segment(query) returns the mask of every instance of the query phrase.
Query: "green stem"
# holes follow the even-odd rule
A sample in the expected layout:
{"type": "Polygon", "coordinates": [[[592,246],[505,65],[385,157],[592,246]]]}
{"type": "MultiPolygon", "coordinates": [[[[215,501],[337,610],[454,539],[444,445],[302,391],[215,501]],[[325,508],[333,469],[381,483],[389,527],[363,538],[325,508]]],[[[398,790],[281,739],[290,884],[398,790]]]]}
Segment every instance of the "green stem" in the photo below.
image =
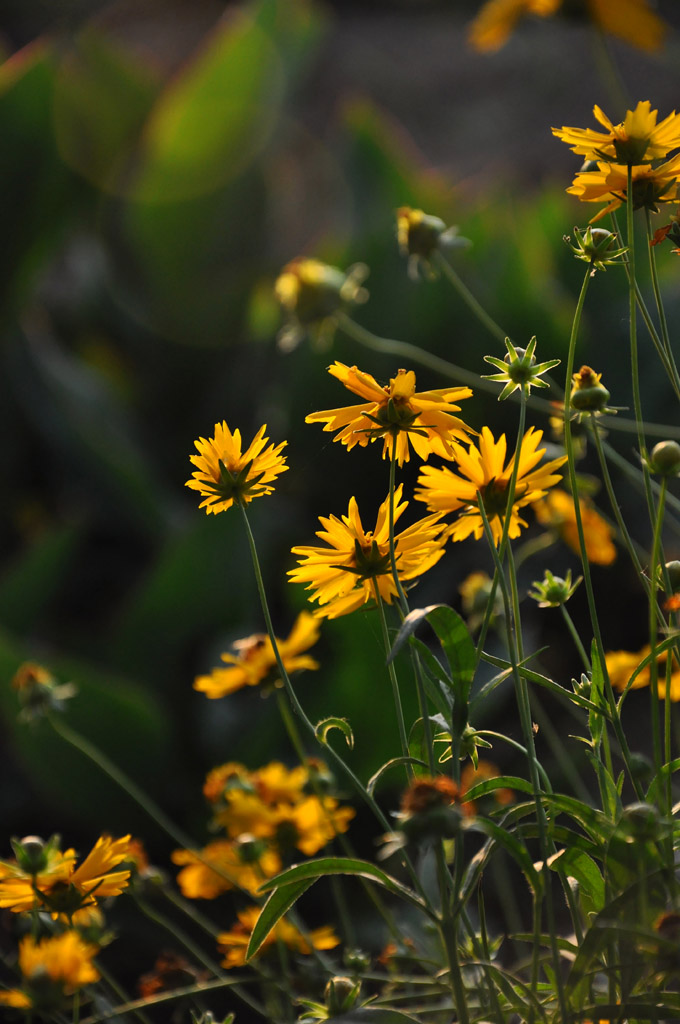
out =
{"type": "Polygon", "coordinates": [[[484,309],[441,252],[437,251],[435,255],[438,267],[442,270],[449,281],[470,310],[485,328],[498,340],[505,342],[507,334],[503,329],[484,309]]]}
{"type": "MultiPolygon", "coordinates": [[[[619,715],[606,664],[604,647],[599,622],[584,534],[577,483],[571,422],[571,386],[574,366],[576,341],[578,336],[582,314],[592,270],[588,268],[585,273],[571,328],[567,361],[564,403],[564,436],[567,455],[570,486],[574,502],[574,507],[584,580],[591,623],[600,662],[605,681],[605,692],[612,716],[612,722],[627,770],[638,799],[643,799],[641,786],[630,766],[630,753],[619,715]]],[[[608,741],[605,729],[604,738],[608,741]]]]}
{"type": "Polygon", "coordinates": [[[668,325],[659,285],[656,258],[656,247],[652,245],[653,235],[649,208],[645,208],[646,217],[649,257],[652,286],[661,330],[661,336],[669,370],[676,396],[680,396],[680,376],[674,358],[670,341],[668,325]]]}
{"type": "MultiPolygon", "coordinates": [[[[447,896],[448,884],[447,880],[448,870],[445,859],[443,845],[438,842],[436,852],[437,873],[440,893],[442,900],[442,909],[440,931],[447,957],[451,989],[456,1010],[457,1021],[461,1024],[469,1024],[469,1015],[466,994],[461,972],[458,953],[457,930],[457,924],[453,915],[450,901],[447,896]]],[[[456,847],[460,841],[456,840],[456,847]]]]}
{"type": "MultiPolygon", "coordinates": [[[[402,752],[404,758],[410,758],[410,753],[399,687],[394,660],[389,660],[388,671],[392,689],[393,701],[395,708],[402,752]]],[[[382,636],[386,657],[389,658],[391,648],[384,606],[377,581],[374,577],[372,581],[376,603],[378,610],[382,636]]],[[[413,766],[407,762],[405,768],[408,783],[414,779],[413,766]]]]}
{"type": "Polygon", "coordinates": [[[662,754],[659,715],[658,666],[656,653],[658,629],[657,620],[659,612],[657,596],[657,566],[659,562],[667,480],[664,475],[661,484],[661,488],[654,528],[649,574],[650,582],[648,604],[649,613],[648,622],[650,642],[650,706],[655,773],[659,773],[662,766],[662,754]]]}
{"type": "Polygon", "coordinates": [[[586,652],[572,618],[565,605],[561,603],[560,608],[561,614],[578,652],[586,672],[591,672],[591,667],[590,660],[586,652]]]}

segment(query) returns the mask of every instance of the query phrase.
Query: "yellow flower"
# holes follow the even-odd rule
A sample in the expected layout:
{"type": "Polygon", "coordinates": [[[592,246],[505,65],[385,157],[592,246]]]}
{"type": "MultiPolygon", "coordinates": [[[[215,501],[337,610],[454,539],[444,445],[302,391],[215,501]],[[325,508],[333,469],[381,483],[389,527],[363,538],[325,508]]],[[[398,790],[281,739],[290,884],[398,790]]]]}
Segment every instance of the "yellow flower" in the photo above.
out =
{"type": "MultiPolygon", "coordinates": [[[[210,674],[197,677],[194,682],[194,689],[205,693],[208,698],[220,698],[247,686],[256,686],[266,681],[272,681],[272,676],[278,669],[270,637],[264,634],[256,634],[233,644],[236,654],[225,653],[220,656],[231,668],[215,668],[210,674]]],[[[281,658],[288,674],[305,669],[318,669],[319,663],[310,656],[302,653],[317,642],[320,632],[318,622],[311,613],[303,611],[298,617],[288,638],[284,640],[276,639],[281,658]]],[[[281,685],[277,675],[274,685],[281,685]]]]}
{"type": "MultiPolygon", "coordinates": [[[[621,650],[605,652],[605,659],[610,680],[613,688],[619,691],[625,690],[631,678],[645,659],[649,658],[651,651],[651,645],[647,645],[637,652],[621,650]]],[[[666,672],[667,652],[663,651],[657,656],[658,672],[658,694],[660,699],[665,699],[666,693],[666,672]]],[[[674,655],[670,683],[670,702],[680,702],[680,669],[674,655]]],[[[637,674],[632,684],[631,689],[643,688],[649,686],[651,681],[650,667],[648,662],[637,674]]]]}
{"type": "MultiPolygon", "coordinates": [[[[305,936],[283,917],[275,926],[260,947],[260,953],[275,943],[282,943],[294,952],[304,955],[309,955],[313,949],[322,950],[333,949],[341,943],[329,925],[307,932],[305,936]]],[[[238,913],[238,923],[230,931],[222,933],[218,936],[218,947],[225,957],[221,964],[228,969],[244,965],[246,961],[246,953],[252,932],[262,910],[258,907],[252,907],[238,913]]]]}
{"type": "MultiPolygon", "coordinates": [[[[598,162],[598,169],[577,173],[572,185],[566,191],[577,196],[582,202],[604,202],[608,204],[591,219],[592,224],[627,201],[627,167],[623,165],[598,162]]],[[[635,209],[645,208],[658,213],[658,203],[674,201],[677,197],[678,181],[680,177],[680,154],[676,154],[671,159],[654,168],[650,163],[632,166],[633,205],[635,209]]]]}
{"type": "Polygon", "coordinates": [[[658,110],[651,110],[651,101],[639,101],[634,111],[628,110],[623,122],[615,125],[599,106],[595,105],[593,111],[595,119],[608,130],[604,133],[588,129],[565,127],[552,129],[553,134],[570,146],[573,152],[591,160],[612,161],[621,164],[637,164],[666,157],[671,151],[680,147],[680,116],[674,111],[657,125],[658,110]]]}
{"type": "Polygon", "coordinates": [[[19,967],[24,980],[23,990],[11,990],[0,994],[0,1003],[16,1007],[33,1007],[47,1010],[55,1008],[63,996],[70,994],[83,986],[99,981],[99,974],[91,962],[97,951],[97,947],[84,942],[76,931],[67,931],[60,935],[46,938],[38,942],[29,936],[21,940],[19,948],[19,967]],[[48,987],[45,983],[46,979],[51,983],[48,987]]]}
{"type": "Polygon", "coordinates": [[[392,457],[393,437],[397,438],[396,458],[400,466],[409,459],[409,439],[417,454],[425,461],[432,452],[446,459],[451,459],[450,442],[455,438],[464,439],[471,429],[453,414],[461,410],[454,402],[470,397],[473,391],[466,387],[452,387],[419,393],[415,391],[415,372],[400,369],[386,387],[381,387],[371,375],[337,361],[328,369],[330,373],[344,384],[346,388],[364,399],[363,404],[312,413],[306,417],[306,423],[325,422],[324,431],[339,431],[333,441],[340,441],[350,450],[358,444],[363,447],[380,437],[384,437],[383,458],[392,457]]]}
{"type": "MultiPolygon", "coordinates": [[[[507,493],[516,456],[512,456],[506,467],[506,438],[503,434],[497,443],[488,427],[483,427],[478,448],[471,444],[468,451],[455,442],[452,446],[461,476],[446,468],[423,467],[418,482],[422,488],[415,493],[416,499],[425,502],[430,510],[441,513],[451,512],[463,508],[463,513],[448,531],[454,541],[463,540],[472,534],[477,540],[483,536],[484,528],[478,505],[478,497],[482,500],[495,543],[501,540],[507,502],[507,493]]],[[[529,428],[521,443],[515,493],[508,534],[511,539],[516,538],[527,524],[518,514],[519,509],[538,500],[562,478],[554,472],[566,461],[566,455],[538,466],[546,450],[537,448],[542,438],[542,432],[529,428]]]]}
{"type": "Polygon", "coordinates": [[[321,799],[315,795],[310,795],[297,804],[292,805],[282,804],[272,810],[271,819],[274,826],[272,841],[284,853],[295,847],[308,856],[312,856],[334,839],[336,835],[346,832],[355,813],[351,807],[339,807],[336,798],[326,796],[321,799]]]}
{"type": "Polygon", "coordinates": [[[15,862],[0,861],[0,908],[8,908],[16,912],[28,911],[37,907],[68,915],[85,906],[91,905],[102,899],[120,894],[126,886],[130,875],[130,869],[115,871],[110,870],[127,858],[130,839],[129,835],[118,840],[102,835],[79,868],[74,867],[76,854],[72,848],[64,852],[48,843],[47,864],[34,875],[23,869],[15,862]]]}
{"type": "MultiPolygon", "coordinates": [[[[391,603],[397,592],[390,565],[389,548],[389,497],[381,504],[374,531],[364,531],[356,500],[353,496],[349,501],[348,514],[340,519],[334,516],[319,518],[324,529],[316,534],[327,546],[322,547],[302,546],[293,548],[292,552],[301,557],[298,567],[287,572],[293,582],[305,583],[312,594],[310,599],[320,602],[315,615],[334,618],[351,612],[374,599],[376,586],[383,601],[391,603]]],[[[439,515],[432,515],[416,522],[394,538],[398,577],[404,582],[421,575],[434,565],[443,555],[442,526],[439,515]]],[[[394,519],[396,523],[409,502],[401,502],[402,484],[395,489],[394,519]]]]}
{"type": "MultiPolygon", "coordinates": [[[[563,490],[556,488],[533,506],[538,523],[555,531],[559,536],[576,554],[580,554],[580,547],[576,522],[574,502],[572,496],[563,490]]],[[[595,564],[606,565],[612,564],[618,555],[612,539],[613,531],[609,524],[603,519],[587,498],[580,497],[579,502],[587,556],[589,561],[595,564]]]]}
{"type": "MultiPolygon", "coordinates": [[[[618,37],[638,48],[649,51],[657,50],[661,44],[668,25],[650,9],[648,0],[585,0],[586,12],[591,21],[603,31],[618,37]]],[[[470,27],[468,40],[474,48],[480,51],[496,51],[504,45],[520,19],[527,14],[548,17],[556,13],[562,5],[563,0],[487,0],[470,27]]]]}
{"type": "Polygon", "coordinates": [[[218,513],[227,509],[235,502],[249,503],[254,498],[270,494],[273,490],[272,484],[276,477],[289,468],[285,463],[285,457],[280,454],[287,441],[265,448],[269,439],[265,435],[266,425],[262,426],[245,452],[242,455],[242,439],[238,428],[232,433],[224,421],[215,425],[215,437],[208,439],[200,438],[194,443],[200,454],[190,456],[190,460],[197,468],[185,485],[199,492],[206,499],[198,506],[206,509],[206,513],[218,513]]]}
{"type": "Polygon", "coordinates": [[[239,844],[225,840],[217,840],[198,852],[184,849],[175,850],[171,856],[173,863],[186,866],[178,873],[177,880],[183,895],[190,899],[213,899],[226,891],[235,887],[255,894],[264,880],[277,874],[281,869],[281,860],[276,852],[257,843],[239,844]]]}

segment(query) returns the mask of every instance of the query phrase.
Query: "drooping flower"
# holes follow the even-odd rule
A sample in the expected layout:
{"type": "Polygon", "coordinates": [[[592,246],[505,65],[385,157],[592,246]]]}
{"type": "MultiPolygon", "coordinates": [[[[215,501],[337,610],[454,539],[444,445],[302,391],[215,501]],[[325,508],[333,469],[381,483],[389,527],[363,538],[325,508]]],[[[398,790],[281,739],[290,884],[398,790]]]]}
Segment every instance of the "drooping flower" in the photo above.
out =
{"type": "Polygon", "coordinates": [[[199,454],[190,456],[190,460],[197,468],[185,485],[199,492],[204,498],[199,507],[206,509],[206,513],[218,513],[227,509],[235,502],[249,503],[254,498],[270,494],[273,490],[273,480],[289,468],[285,463],[285,457],[280,454],[287,442],[266,446],[269,439],[265,436],[266,424],[260,428],[246,451],[242,453],[241,432],[237,429],[232,433],[224,421],[215,425],[214,437],[209,439],[201,438],[194,442],[199,454]]]}
{"type": "Polygon", "coordinates": [[[469,240],[459,235],[457,226],[448,227],[439,217],[426,214],[421,210],[403,206],[396,211],[397,223],[397,239],[401,253],[408,258],[408,275],[417,281],[421,270],[430,277],[436,277],[436,272],[432,262],[435,254],[439,251],[470,246],[469,240]]]}
{"type": "MultiPolygon", "coordinates": [[[[224,653],[220,657],[230,668],[214,668],[210,674],[197,677],[194,682],[194,689],[205,693],[208,698],[217,699],[247,686],[256,686],[263,684],[281,685],[277,675],[277,663],[270,637],[265,634],[256,634],[232,644],[236,654],[224,653]]],[[[316,643],[319,637],[319,620],[304,610],[298,617],[288,637],[284,640],[277,639],[277,645],[287,674],[306,669],[313,670],[319,667],[318,661],[303,653],[316,643]]]]}
{"type": "Polygon", "coordinates": [[[450,443],[454,438],[463,439],[474,431],[455,415],[461,409],[454,403],[472,396],[472,391],[466,387],[452,387],[417,393],[415,372],[400,369],[388,385],[381,387],[371,375],[337,361],[329,368],[329,373],[341,381],[347,389],[358,395],[364,400],[363,404],[312,413],[305,418],[307,423],[321,422],[325,424],[324,431],[338,431],[333,441],[339,441],[350,450],[357,445],[364,447],[378,438],[384,438],[383,458],[391,458],[394,438],[397,440],[396,457],[400,466],[409,459],[409,441],[420,458],[426,460],[431,452],[445,459],[451,459],[450,443]]]}
{"type": "Polygon", "coordinates": [[[0,1004],[49,1011],[57,1008],[65,996],[71,994],[85,985],[99,981],[99,974],[92,962],[98,947],[84,942],[77,932],[69,930],[60,935],[47,937],[37,942],[30,935],[20,941],[18,962],[23,981],[22,988],[0,993],[0,1004]]]}
{"type": "Polygon", "coordinates": [[[61,853],[57,843],[48,842],[45,864],[35,871],[28,871],[17,862],[0,861],[0,908],[8,908],[16,912],[28,911],[37,908],[70,915],[80,909],[112,896],[119,895],[127,885],[130,874],[130,869],[114,871],[110,870],[127,859],[130,835],[115,840],[108,836],[101,837],[79,867],[75,868],[76,853],[72,848],[61,853]]]}
{"type": "MultiPolygon", "coordinates": [[[[347,614],[375,599],[374,586],[378,589],[381,599],[390,605],[397,593],[391,569],[389,550],[389,497],[381,504],[374,531],[364,531],[356,499],[351,497],[347,514],[339,518],[332,516],[319,518],[324,529],[316,534],[327,546],[299,546],[292,549],[293,554],[301,556],[298,567],[288,572],[292,582],[305,583],[312,594],[310,600],[318,601],[319,605],[314,614],[331,618],[347,614]]],[[[435,514],[418,521],[394,537],[398,578],[404,582],[421,575],[434,565],[443,555],[442,533],[445,528],[439,516],[435,514]]],[[[402,484],[395,489],[394,519],[395,523],[409,504],[401,501],[402,484]]]]}
{"type": "MultiPolygon", "coordinates": [[[[640,651],[634,652],[623,650],[609,651],[605,653],[606,665],[612,687],[621,692],[625,690],[634,675],[631,690],[650,686],[651,676],[649,660],[651,653],[651,645],[645,645],[640,651]],[[645,659],[647,663],[641,668],[645,659]]],[[[659,699],[666,699],[666,664],[669,652],[663,650],[657,657],[658,673],[657,684],[659,699]]],[[[680,702],[680,669],[674,654],[670,682],[670,702],[680,702]]]]}
{"type": "MultiPolygon", "coordinates": [[[[448,531],[454,542],[472,535],[478,540],[483,536],[484,526],[477,502],[481,499],[496,545],[501,540],[508,499],[508,491],[516,455],[515,453],[505,466],[506,446],[505,434],[496,442],[488,427],[483,427],[478,447],[473,444],[467,449],[454,442],[452,446],[460,474],[454,473],[446,467],[437,468],[424,466],[418,479],[420,489],[415,491],[415,498],[426,503],[431,512],[447,513],[463,509],[462,513],[448,531]]],[[[519,509],[537,501],[562,478],[555,471],[566,462],[566,456],[554,459],[539,465],[546,449],[539,447],[543,434],[532,427],[525,433],[520,447],[518,471],[508,533],[511,539],[516,538],[527,524],[519,515],[519,509]]]]}
{"type": "Polygon", "coordinates": [[[651,110],[651,101],[639,101],[634,111],[628,110],[622,123],[614,124],[599,106],[595,105],[593,111],[595,118],[607,131],[603,132],[587,129],[565,127],[552,129],[552,133],[570,146],[573,152],[590,160],[602,160],[623,165],[638,164],[664,158],[674,150],[680,148],[680,115],[674,111],[662,121],[657,123],[658,110],[651,110]]]}
{"type": "MultiPolygon", "coordinates": [[[[573,496],[561,489],[555,488],[534,505],[534,512],[539,523],[549,529],[553,530],[576,554],[580,554],[580,549],[573,496]]],[[[601,516],[587,497],[581,495],[579,502],[587,556],[590,562],[600,565],[609,565],[615,561],[617,554],[613,541],[613,529],[601,516]]]]}
{"type": "MultiPolygon", "coordinates": [[[[628,182],[626,165],[598,161],[597,170],[586,170],[577,174],[572,184],[566,191],[577,196],[582,202],[607,202],[606,206],[591,219],[591,224],[626,203],[628,182]]],[[[651,164],[634,165],[631,169],[634,209],[644,208],[658,213],[658,203],[673,202],[677,197],[678,183],[680,179],[680,154],[676,154],[664,163],[655,167],[651,164]]]]}
{"type": "MultiPolygon", "coordinates": [[[[648,0],[583,0],[584,14],[601,30],[617,37],[642,50],[653,51],[661,47],[667,27],[666,23],[651,10],[648,0]]],[[[500,49],[506,42],[520,19],[526,15],[548,17],[558,12],[564,0],[487,0],[469,28],[469,42],[476,50],[492,52],[500,49]]]]}
{"type": "Polygon", "coordinates": [[[314,259],[300,258],[292,261],[284,267],[274,286],[274,293],[286,317],[286,323],[277,336],[279,345],[284,351],[292,351],[308,332],[322,344],[330,342],[336,326],[337,318],[349,305],[364,303],[368,298],[368,293],[362,284],[368,274],[368,268],[363,264],[355,264],[345,272],[314,259]]]}
{"type": "MultiPolygon", "coordinates": [[[[309,955],[313,949],[322,950],[334,949],[340,942],[330,925],[309,931],[304,935],[283,917],[277,923],[260,947],[259,955],[277,942],[283,943],[289,950],[302,955],[309,955]]],[[[244,965],[246,961],[246,953],[252,933],[261,913],[261,907],[252,907],[238,913],[238,923],[229,931],[222,933],[218,936],[218,947],[225,957],[221,965],[228,969],[244,965]]]]}
{"type": "Polygon", "coordinates": [[[174,863],[183,867],[176,879],[184,897],[191,899],[213,899],[225,892],[236,887],[255,894],[265,879],[272,877],[281,870],[282,864],[279,855],[264,844],[253,841],[242,843],[218,839],[199,851],[180,849],[173,851],[171,858],[174,863]]]}

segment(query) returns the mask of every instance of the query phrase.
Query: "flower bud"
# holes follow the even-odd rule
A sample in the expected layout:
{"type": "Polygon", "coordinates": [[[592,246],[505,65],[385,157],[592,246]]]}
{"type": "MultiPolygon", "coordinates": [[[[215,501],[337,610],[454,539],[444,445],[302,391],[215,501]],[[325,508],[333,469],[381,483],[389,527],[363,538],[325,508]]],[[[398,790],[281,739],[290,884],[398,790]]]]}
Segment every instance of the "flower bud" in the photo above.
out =
{"type": "Polygon", "coordinates": [[[680,444],[672,440],[668,440],[657,443],[653,448],[648,461],[649,467],[652,472],[664,476],[677,476],[680,472],[680,444]]]}
{"type": "Polygon", "coordinates": [[[597,269],[605,270],[607,266],[616,265],[622,262],[621,258],[627,251],[627,247],[620,247],[618,237],[606,229],[588,227],[583,234],[577,227],[574,228],[575,244],[571,244],[569,236],[565,236],[564,240],[569,246],[576,258],[591,264],[594,273],[597,269]]]}
{"type": "Polygon", "coordinates": [[[610,398],[610,393],[600,382],[601,374],[597,374],[588,366],[584,365],[572,378],[573,384],[570,399],[572,407],[579,412],[596,412],[600,413],[606,411],[607,404],[610,398]]]}
{"type": "Polygon", "coordinates": [[[50,849],[56,839],[58,843],[58,837],[53,836],[47,844],[40,836],[31,835],[20,839],[12,838],[10,841],[15,854],[17,865],[25,872],[34,876],[45,870],[47,866],[50,849]]]}
{"type": "Polygon", "coordinates": [[[361,985],[360,981],[355,982],[351,978],[344,976],[337,976],[330,979],[325,986],[324,997],[328,1011],[329,1017],[340,1016],[352,1009],[358,997],[361,985]]]}
{"type": "Polygon", "coordinates": [[[571,570],[568,571],[565,578],[554,576],[549,570],[545,570],[543,582],[534,581],[535,591],[529,592],[529,596],[539,602],[539,607],[558,607],[565,604],[571,597],[581,581],[581,576],[573,584],[571,570]]]}
{"type": "Polygon", "coordinates": [[[671,560],[665,564],[665,568],[669,581],[671,594],[680,591],[680,561],[676,560],[671,560]]]}
{"type": "Polygon", "coordinates": [[[641,801],[624,808],[620,821],[631,837],[637,841],[655,841],[659,836],[660,817],[658,809],[652,805],[641,801]]]}

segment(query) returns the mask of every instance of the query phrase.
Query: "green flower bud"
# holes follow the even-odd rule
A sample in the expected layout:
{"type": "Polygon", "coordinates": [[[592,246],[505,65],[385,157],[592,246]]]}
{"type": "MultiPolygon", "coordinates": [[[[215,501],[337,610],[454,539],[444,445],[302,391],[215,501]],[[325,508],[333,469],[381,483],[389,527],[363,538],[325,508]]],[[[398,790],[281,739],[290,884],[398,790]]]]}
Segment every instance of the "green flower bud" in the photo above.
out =
{"type": "Polygon", "coordinates": [[[608,402],[610,398],[610,392],[600,383],[601,375],[596,373],[589,367],[585,365],[572,378],[573,385],[570,398],[571,406],[579,412],[592,412],[601,413],[606,411],[608,402]]]}
{"type": "Polygon", "coordinates": [[[20,839],[14,838],[10,840],[19,867],[25,872],[34,876],[45,870],[47,866],[50,848],[58,837],[54,837],[47,843],[40,837],[31,835],[20,839]]]}
{"type": "Polygon", "coordinates": [[[676,441],[669,440],[660,442],[654,446],[650,455],[648,464],[651,472],[664,476],[677,476],[680,472],[680,445],[676,441]]]}
{"type": "Polygon", "coordinates": [[[359,995],[361,983],[345,976],[337,976],[330,979],[325,986],[324,997],[328,1011],[329,1017],[340,1016],[352,1009],[359,995]]]}
{"type": "Polygon", "coordinates": [[[673,560],[666,563],[665,568],[668,576],[671,592],[672,593],[677,593],[680,589],[680,561],[676,560],[673,560]]]}
{"type": "Polygon", "coordinates": [[[620,824],[624,827],[631,837],[639,841],[655,840],[659,835],[660,817],[658,809],[651,804],[640,802],[627,806],[623,811],[620,824]]]}
{"type": "Polygon", "coordinates": [[[539,602],[539,607],[558,607],[568,601],[582,580],[581,576],[573,584],[571,570],[568,571],[565,578],[554,576],[549,570],[545,570],[544,581],[534,581],[535,592],[530,591],[529,596],[539,602]]]}

